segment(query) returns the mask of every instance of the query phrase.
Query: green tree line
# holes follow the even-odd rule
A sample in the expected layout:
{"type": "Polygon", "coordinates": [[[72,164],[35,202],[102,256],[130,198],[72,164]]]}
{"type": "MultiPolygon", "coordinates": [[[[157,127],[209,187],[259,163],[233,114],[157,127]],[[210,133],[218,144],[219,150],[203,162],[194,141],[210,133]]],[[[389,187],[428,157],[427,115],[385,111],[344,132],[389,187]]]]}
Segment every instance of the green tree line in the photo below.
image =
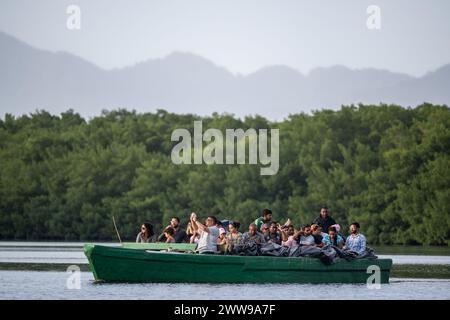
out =
{"type": "Polygon", "coordinates": [[[275,219],[282,222],[289,217],[297,225],[310,222],[317,216],[322,205],[327,205],[336,221],[345,229],[350,222],[358,221],[371,244],[405,244],[450,245],[450,109],[446,106],[423,104],[412,109],[394,105],[370,105],[344,106],[338,111],[324,110],[306,114],[294,114],[279,122],[271,122],[260,116],[239,119],[225,113],[202,117],[190,114],[179,115],[160,110],[154,113],[141,114],[127,110],[104,111],[101,116],[86,120],[72,110],[56,115],[43,111],[17,117],[7,114],[0,121],[0,239],[47,240],[114,240],[116,236],[111,218],[114,214],[121,236],[130,242],[134,239],[141,222],[150,221],[158,231],[169,222],[172,216],[179,216],[184,224],[193,210],[203,217],[211,213],[222,219],[231,219],[241,222],[244,228],[258,216],[263,208],[272,208],[275,219]],[[192,131],[194,120],[203,120],[203,129],[216,128],[223,131],[230,128],[255,129],[278,128],[280,135],[280,168],[275,176],[260,176],[260,165],[176,165],[171,162],[171,151],[176,142],[171,142],[171,132],[179,127],[192,131]]]}

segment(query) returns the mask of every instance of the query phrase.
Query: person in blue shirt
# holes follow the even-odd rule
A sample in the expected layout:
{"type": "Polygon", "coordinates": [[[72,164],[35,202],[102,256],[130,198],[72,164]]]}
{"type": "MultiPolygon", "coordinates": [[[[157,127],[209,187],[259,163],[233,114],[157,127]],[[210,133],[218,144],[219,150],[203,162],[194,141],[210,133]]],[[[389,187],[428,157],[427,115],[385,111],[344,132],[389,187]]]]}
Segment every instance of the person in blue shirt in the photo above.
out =
{"type": "Polygon", "coordinates": [[[282,243],[282,237],[280,231],[279,233],[279,229],[281,229],[281,227],[277,222],[273,221],[270,224],[269,231],[264,237],[265,242],[268,243],[275,243],[279,245],[283,244],[282,243]]]}
{"type": "Polygon", "coordinates": [[[331,226],[328,230],[328,234],[323,237],[322,242],[325,245],[332,245],[340,248],[341,250],[344,246],[344,240],[338,233],[335,227],[331,226]]]}
{"type": "Polygon", "coordinates": [[[364,235],[363,235],[359,232],[360,228],[360,226],[358,222],[353,222],[350,226],[350,234],[347,238],[346,243],[344,249],[346,249],[356,253],[359,255],[363,255],[366,250],[366,239],[364,235]]]}

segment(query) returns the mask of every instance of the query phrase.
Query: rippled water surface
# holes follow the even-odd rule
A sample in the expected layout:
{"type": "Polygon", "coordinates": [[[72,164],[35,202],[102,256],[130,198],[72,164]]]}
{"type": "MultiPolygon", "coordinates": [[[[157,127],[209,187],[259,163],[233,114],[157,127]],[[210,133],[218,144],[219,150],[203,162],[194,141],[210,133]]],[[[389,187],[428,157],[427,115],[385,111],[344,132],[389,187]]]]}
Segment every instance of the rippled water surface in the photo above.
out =
{"type": "Polygon", "coordinates": [[[157,284],[102,284],[94,283],[92,274],[88,272],[80,272],[80,289],[68,289],[67,284],[69,274],[62,272],[0,271],[0,299],[172,299],[218,299],[227,300],[258,299],[267,300],[269,291],[271,299],[450,299],[450,280],[391,279],[391,283],[381,285],[381,289],[368,289],[365,284],[258,284],[157,284]]]}
{"type": "MultiPolygon", "coordinates": [[[[363,284],[242,284],[190,284],[184,283],[174,284],[102,284],[94,283],[92,273],[88,272],[80,272],[80,289],[68,289],[67,282],[71,274],[59,271],[34,271],[0,270],[0,299],[219,299],[226,300],[259,299],[267,300],[269,291],[271,299],[450,299],[450,280],[400,279],[391,278],[391,283],[382,285],[380,289],[369,289],[363,284]]],[[[69,264],[86,264],[87,260],[83,253],[81,243],[4,242],[0,242],[0,263],[15,263],[19,265],[28,263],[69,264]]],[[[450,264],[450,256],[445,249],[432,249],[432,255],[428,255],[421,249],[417,252],[410,248],[404,251],[408,254],[402,254],[402,248],[383,252],[383,248],[376,248],[379,258],[392,258],[395,264],[450,264]]]]}

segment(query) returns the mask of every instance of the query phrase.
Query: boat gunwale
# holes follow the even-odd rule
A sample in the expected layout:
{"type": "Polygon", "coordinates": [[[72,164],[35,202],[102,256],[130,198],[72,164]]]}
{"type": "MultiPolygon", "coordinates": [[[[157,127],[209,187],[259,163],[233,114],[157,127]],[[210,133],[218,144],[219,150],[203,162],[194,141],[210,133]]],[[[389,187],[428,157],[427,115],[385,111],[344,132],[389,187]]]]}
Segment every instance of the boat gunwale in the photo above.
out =
{"type": "MultiPolygon", "coordinates": [[[[206,255],[181,252],[172,252],[113,247],[94,245],[92,251],[93,253],[96,247],[100,247],[100,251],[94,253],[114,259],[125,259],[143,261],[156,261],[159,263],[182,263],[189,264],[193,263],[226,265],[243,265],[243,267],[249,266],[253,270],[253,263],[261,264],[264,260],[271,264],[277,262],[281,262],[278,266],[282,265],[286,266],[291,270],[296,266],[300,267],[302,270],[327,268],[330,271],[355,271],[366,270],[369,265],[378,265],[382,271],[390,270],[392,266],[392,259],[357,259],[349,261],[342,259],[331,265],[327,265],[321,262],[320,259],[312,257],[290,257],[268,256],[221,255],[206,255]],[[164,260],[158,259],[154,259],[154,257],[164,257],[164,260]],[[119,257],[118,251],[122,252],[119,257]]],[[[258,267],[258,270],[265,268],[258,267]]]]}

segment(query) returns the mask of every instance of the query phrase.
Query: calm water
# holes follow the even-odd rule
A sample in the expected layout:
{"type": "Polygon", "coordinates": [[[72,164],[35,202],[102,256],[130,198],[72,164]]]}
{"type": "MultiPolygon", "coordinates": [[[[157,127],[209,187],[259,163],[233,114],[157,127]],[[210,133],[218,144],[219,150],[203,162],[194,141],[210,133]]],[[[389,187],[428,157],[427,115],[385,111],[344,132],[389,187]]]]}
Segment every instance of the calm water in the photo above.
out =
{"type": "Polygon", "coordinates": [[[269,291],[271,299],[398,299],[450,299],[450,281],[444,280],[391,279],[391,283],[382,285],[380,289],[369,289],[363,284],[320,285],[298,284],[247,284],[243,285],[219,284],[97,284],[93,282],[92,274],[87,272],[80,272],[81,284],[80,289],[67,289],[66,282],[69,275],[64,272],[5,271],[0,271],[0,299],[172,299],[214,299],[231,300],[254,299],[267,300],[269,291]]]}
{"type": "MultiPolygon", "coordinates": [[[[383,285],[380,290],[369,290],[366,285],[356,284],[326,284],[322,285],[300,284],[247,284],[243,285],[221,284],[97,284],[93,282],[93,275],[89,272],[80,272],[81,289],[68,289],[66,283],[70,275],[65,272],[0,270],[0,299],[218,299],[229,300],[252,299],[267,299],[267,291],[272,299],[431,299],[450,299],[450,280],[391,279],[391,283],[383,285]]],[[[82,244],[76,243],[4,242],[0,242],[0,263],[43,263],[86,264],[87,261],[82,251],[82,244]]],[[[404,251],[408,254],[398,254],[399,249],[395,249],[395,254],[378,247],[376,251],[380,258],[392,258],[396,264],[450,264],[450,256],[447,248],[438,249],[432,248],[433,255],[425,255],[423,248],[416,252],[410,248],[404,251]]]]}

